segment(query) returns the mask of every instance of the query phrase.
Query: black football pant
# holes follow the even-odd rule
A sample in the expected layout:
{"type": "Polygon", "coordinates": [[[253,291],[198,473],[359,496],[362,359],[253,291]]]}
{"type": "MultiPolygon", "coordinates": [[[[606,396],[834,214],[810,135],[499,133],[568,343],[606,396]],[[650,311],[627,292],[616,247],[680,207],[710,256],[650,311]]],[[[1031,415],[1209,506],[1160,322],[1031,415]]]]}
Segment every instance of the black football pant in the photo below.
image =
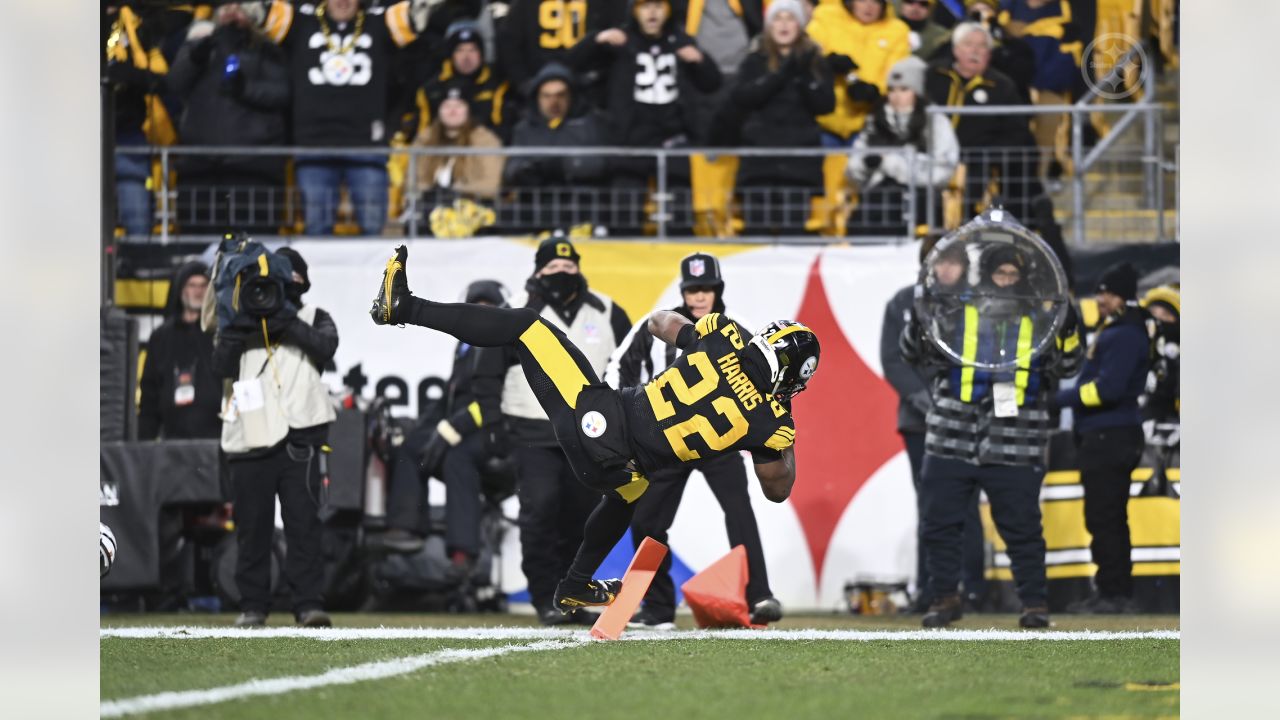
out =
{"type": "MultiPolygon", "coordinates": [[[[735,452],[698,466],[725,514],[725,524],[730,546],[744,545],[748,562],[747,602],[750,606],[771,595],[760,535],[748,493],[748,477],[741,457],[735,452]]],[[[651,474],[649,489],[637,503],[631,526],[634,545],[638,548],[646,535],[667,545],[667,534],[673,522],[692,468],[676,468],[651,474]]],[[[675,608],[674,584],[670,574],[671,556],[668,552],[644,599],[645,607],[661,618],[673,619],[675,608]]]]}
{"type": "Polygon", "coordinates": [[[437,303],[410,296],[405,299],[405,323],[441,331],[477,347],[513,346],[531,388],[550,421],[561,448],[575,476],[582,484],[603,495],[589,517],[583,530],[583,541],[566,577],[576,582],[587,582],[630,525],[635,503],[648,488],[648,480],[641,475],[624,470],[605,470],[589,457],[578,436],[575,409],[578,395],[584,387],[600,383],[596,373],[584,356],[561,331],[541,318],[536,311],[526,308],[499,308],[461,303],[437,303]]]}
{"type": "MultiPolygon", "coordinates": [[[[924,538],[924,523],[926,495],[921,483],[921,478],[925,449],[925,434],[921,432],[899,432],[904,441],[911,467],[913,484],[917,495],[918,524],[917,529],[917,589],[916,606],[928,606],[934,599],[927,564],[926,544],[924,538]]],[[[985,567],[983,530],[979,508],[978,494],[974,493],[971,505],[965,516],[963,532],[962,569],[963,586],[966,597],[979,598],[985,594],[985,567]]]]}
{"type": "Polygon", "coordinates": [[[1146,439],[1140,426],[1106,428],[1077,434],[1077,455],[1084,492],[1084,511],[1086,528],[1092,536],[1090,547],[1093,562],[1098,566],[1094,581],[1098,594],[1103,597],[1130,597],[1132,593],[1131,539],[1127,516],[1127,507],[1130,496],[1131,474],[1140,462],[1146,439]]]}
{"type": "Polygon", "coordinates": [[[270,573],[276,496],[279,495],[287,549],[284,570],[295,615],[323,607],[323,577],[322,524],[318,517],[320,478],[318,448],[282,443],[263,456],[229,462],[234,495],[233,508],[238,553],[235,578],[241,597],[241,611],[268,613],[271,605],[270,573]]]}
{"type": "MultiPolygon", "coordinates": [[[[479,467],[486,457],[483,436],[478,432],[463,438],[458,445],[446,450],[442,463],[442,479],[446,487],[446,545],[449,552],[462,551],[475,558],[480,550],[481,483],[479,467]]],[[[420,470],[421,450],[434,431],[434,424],[422,424],[409,433],[393,465],[388,493],[388,526],[425,536],[430,526],[425,479],[420,470]]]]}
{"type": "Polygon", "coordinates": [[[1043,472],[1039,467],[1026,466],[977,465],[954,459],[940,457],[926,452],[922,472],[922,487],[926,495],[924,514],[924,539],[927,549],[927,563],[935,598],[958,592],[961,574],[965,517],[979,489],[986,492],[995,525],[1006,545],[1018,596],[1025,607],[1043,607],[1047,605],[1047,584],[1045,564],[1046,543],[1043,537],[1039,496],[1043,472]]]}
{"type": "Polygon", "coordinates": [[[541,611],[551,607],[554,592],[557,584],[568,572],[576,552],[582,542],[584,524],[600,498],[600,493],[578,482],[566,456],[559,448],[521,446],[514,449],[513,454],[517,477],[517,492],[520,504],[518,520],[520,534],[523,572],[527,579],[532,603],[541,611]]]}

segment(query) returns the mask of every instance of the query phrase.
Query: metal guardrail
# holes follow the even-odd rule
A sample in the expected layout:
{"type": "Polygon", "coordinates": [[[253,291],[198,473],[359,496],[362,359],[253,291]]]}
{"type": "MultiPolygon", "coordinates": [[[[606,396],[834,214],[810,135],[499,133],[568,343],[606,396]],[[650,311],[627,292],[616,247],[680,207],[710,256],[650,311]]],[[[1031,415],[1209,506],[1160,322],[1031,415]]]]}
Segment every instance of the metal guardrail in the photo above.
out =
{"type": "MultiPolygon", "coordinates": [[[[417,184],[417,164],[422,158],[436,156],[581,157],[632,158],[652,159],[655,163],[655,192],[648,194],[653,210],[650,216],[658,239],[667,238],[675,195],[670,184],[670,160],[698,156],[713,158],[718,156],[788,158],[825,157],[834,154],[900,154],[912,159],[910,148],[875,148],[864,150],[821,148],[727,148],[537,147],[469,148],[412,146],[401,148],[374,147],[336,148],[265,146],[118,146],[119,154],[159,156],[162,188],[159,197],[160,242],[170,242],[170,226],[175,216],[171,198],[173,158],[192,155],[247,156],[273,156],[291,158],[324,157],[367,157],[371,155],[406,155],[408,163],[404,188],[406,233],[412,238],[420,234],[422,194],[417,184]]],[[[1107,105],[1085,104],[1089,97],[1071,105],[993,106],[929,106],[928,113],[961,116],[1069,114],[1073,118],[1071,151],[1073,163],[1072,237],[1076,245],[1084,244],[1085,173],[1103,158],[1119,136],[1141,116],[1146,119],[1146,137],[1141,161],[1146,169],[1146,206],[1155,208],[1158,227],[1156,240],[1165,240],[1163,178],[1165,167],[1160,139],[1162,105],[1149,102],[1107,105]],[[1123,117],[1096,147],[1084,154],[1082,125],[1086,116],[1093,113],[1123,113],[1123,117]]],[[[902,234],[878,239],[901,242],[912,235],[922,212],[932,231],[941,229],[935,225],[937,192],[925,192],[925,208],[916,207],[917,188],[913,179],[904,194],[902,234]]],[[[1001,151],[993,148],[965,148],[962,155],[1001,151]]],[[[1154,97],[1154,72],[1147,74],[1147,98],[1154,97]]],[[[1039,148],[1022,148],[1022,152],[1040,152],[1039,148]]],[[[966,195],[965,208],[976,199],[966,195]]],[[[930,166],[915,168],[927,172],[930,166]]]]}

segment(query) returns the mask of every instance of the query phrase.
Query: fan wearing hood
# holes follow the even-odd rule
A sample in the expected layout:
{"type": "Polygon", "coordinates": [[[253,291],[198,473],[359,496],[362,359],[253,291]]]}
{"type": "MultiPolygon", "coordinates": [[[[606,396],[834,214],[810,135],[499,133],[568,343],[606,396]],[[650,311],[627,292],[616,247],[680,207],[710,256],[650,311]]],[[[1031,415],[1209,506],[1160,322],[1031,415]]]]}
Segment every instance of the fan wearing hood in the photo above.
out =
{"type": "MultiPolygon", "coordinates": [[[[580,95],[575,76],[567,67],[556,61],[544,66],[533,79],[529,91],[530,101],[525,117],[514,127],[512,145],[516,147],[588,147],[606,144],[607,130],[603,120],[580,95]]],[[[605,175],[606,163],[602,157],[579,156],[511,157],[504,169],[504,185],[519,188],[589,185],[600,182],[605,175]]]]}
{"type": "Polygon", "coordinates": [[[221,386],[213,370],[213,344],[211,336],[200,328],[200,310],[209,284],[207,267],[201,262],[192,262],[179,267],[172,281],[163,323],[152,332],[148,341],[140,386],[139,427],[138,433],[141,440],[219,438],[222,424],[218,416],[221,399],[221,386]]]}

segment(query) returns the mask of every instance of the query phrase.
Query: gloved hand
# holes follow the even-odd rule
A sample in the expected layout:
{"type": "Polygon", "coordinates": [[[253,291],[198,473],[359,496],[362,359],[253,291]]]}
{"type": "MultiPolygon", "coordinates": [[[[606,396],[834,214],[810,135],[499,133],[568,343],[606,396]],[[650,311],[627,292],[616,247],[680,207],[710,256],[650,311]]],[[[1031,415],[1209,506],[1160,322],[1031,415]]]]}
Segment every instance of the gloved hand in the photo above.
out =
{"type": "Polygon", "coordinates": [[[879,89],[876,85],[861,80],[857,80],[848,86],[848,93],[850,98],[856,102],[873,103],[877,102],[881,96],[879,89]]]}
{"type": "Polygon", "coordinates": [[[858,66],[849,56],[838,54],[830,54],[826,58],[827,64],[833,75],[837,77],[843,77],[856,70],[858,66]]]}
{"type": "Polygon", "coordinates": [[[441,420],[422,448],[422,459],[420,463],[420,468],[423,472],[437,477],[446,451],[459,444],[462,439],[461,434],[446,420],[441,420]]]}
{"type": "Polygon", "coordinates": [[[863,162],[864,166],[869,172],[873,172],[881,166],[883,158],[878,154],[870,154],[863,157],[863,162]]]}

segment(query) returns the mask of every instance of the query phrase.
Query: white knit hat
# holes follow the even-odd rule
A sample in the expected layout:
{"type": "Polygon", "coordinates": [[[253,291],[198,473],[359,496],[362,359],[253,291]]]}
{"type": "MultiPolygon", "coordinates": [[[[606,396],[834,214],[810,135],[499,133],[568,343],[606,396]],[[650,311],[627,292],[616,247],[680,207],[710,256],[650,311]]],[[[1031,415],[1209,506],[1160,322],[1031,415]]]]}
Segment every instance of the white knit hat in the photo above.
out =
{"type": "Polygon", "coordinates": [[[808,24],[808,15],[806,5],[799,0],[770,0],[767,8],[765,12],[765,24],[768,25],[778,13],[785,12],[791,13],[799,22],[802,27],[808,24]]]}

